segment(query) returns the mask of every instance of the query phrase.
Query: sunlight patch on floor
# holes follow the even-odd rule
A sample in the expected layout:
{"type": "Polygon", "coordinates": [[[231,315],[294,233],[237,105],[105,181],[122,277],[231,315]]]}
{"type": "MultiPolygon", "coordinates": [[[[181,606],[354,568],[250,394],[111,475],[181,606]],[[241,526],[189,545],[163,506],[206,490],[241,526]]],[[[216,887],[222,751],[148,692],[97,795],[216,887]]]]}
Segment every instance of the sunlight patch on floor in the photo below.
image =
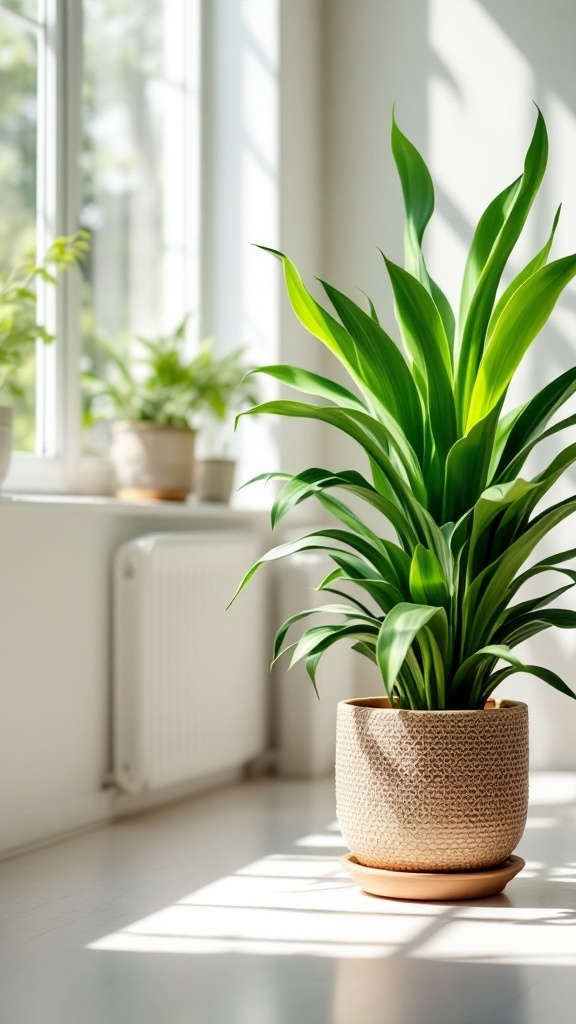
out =
{"type": "Polygon", "coordinates": [[[295,853],[269,855],[184,897],[179,901],[89,945],[92,950],[204,955],[233,953],[266,956],[304,955],[340,959],[383,959],[391,956],[423,959],[506,964],[576,964],[573,926],[576,922],[573,887],[566,892],[567,907],[546,908],[545,886],[576,882],[576,863],[553,868],[542,878],[542,863],[534,861],[505,894],[482,901],[463,903],[421,903],[373,898],[357,889],[338,863],[338,855],[302,853],[303,847],[328,848],[343,845],[331,827],[325,832],[306,836],[294,843],[295,853]],[[519,898],[514,903],[514,887],[519,898]]]}

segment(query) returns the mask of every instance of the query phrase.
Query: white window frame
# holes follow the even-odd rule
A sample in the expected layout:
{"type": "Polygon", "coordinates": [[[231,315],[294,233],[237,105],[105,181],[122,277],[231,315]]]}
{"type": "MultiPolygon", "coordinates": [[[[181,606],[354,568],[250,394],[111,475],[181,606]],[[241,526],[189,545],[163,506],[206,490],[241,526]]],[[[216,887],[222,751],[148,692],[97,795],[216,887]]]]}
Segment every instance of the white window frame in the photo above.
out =
{"type": "MultiPolygon", "coordinates": [[[[82,455],[80,366],[81,350],[80,323],[81,282],[79,270],[73,269],[61,275],[57,289],[38,288],[38,317],[57,335],[56,345],[37,345],[36,454],[14,452],[4,490],[8,492],[107,494],[113,489],[113,477],[109,461],[82,455]]],[[[83,33],[81,0],[40,0],[38,38],[46,43],[38,48],[38,159],[37,214],[38,255],[39,259],[56,236],[72,234],[78,229],[81,199],[81,180],[79,162],[81,147],[81,109],[83,33]]],[[[189,132],[184,149],[185,170],[190,186],[190,204],[185,213],[185,274],[190,287],[189,306],[198,309],[199,219],[199,192],[198,157],[199,121],[200,0],[179,0],[191,58],[188,63],[191,85],[187,123],[189,132]]],[[[22,25],[34,26],[33,20],[14,13],[22,25]]]]}

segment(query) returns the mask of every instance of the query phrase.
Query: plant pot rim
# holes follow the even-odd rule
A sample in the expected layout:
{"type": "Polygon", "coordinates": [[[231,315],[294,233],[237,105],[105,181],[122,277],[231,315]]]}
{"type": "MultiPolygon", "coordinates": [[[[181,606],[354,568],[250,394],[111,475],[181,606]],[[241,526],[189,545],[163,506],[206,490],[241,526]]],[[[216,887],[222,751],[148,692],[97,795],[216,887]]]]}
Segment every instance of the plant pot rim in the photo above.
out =
{"type": "Polygon", "coordinates": [[[185,434],[195,435],[197,432],[195,428],[180,426],[152,421],[128,420],[115,420],[112,425],[115,432],[123,432],[132,430],[138,432],[148,432],[152,431],[161,432],[175,432],[185,434]]]}
{"type": "Polygon", "coordinates": [[[0,403],[0,426],[11,426],[13,421],[13,407],[2,403],[0,403]]]}
{"type": "Polygon", "coordinates": [[[483,712],[512,710],[520,708],[527,708],[526,703],[514,700],[490,698],[483,708],[476,709],[416,710],[391,707],[388,697],[361,697],[346,700],[339,702],[339,706],[346,707],[357,707],[367,710],[378,712],[392,713],[398,715],[435,715],[444,717],[448,715],[476,715],[483,712]]]}

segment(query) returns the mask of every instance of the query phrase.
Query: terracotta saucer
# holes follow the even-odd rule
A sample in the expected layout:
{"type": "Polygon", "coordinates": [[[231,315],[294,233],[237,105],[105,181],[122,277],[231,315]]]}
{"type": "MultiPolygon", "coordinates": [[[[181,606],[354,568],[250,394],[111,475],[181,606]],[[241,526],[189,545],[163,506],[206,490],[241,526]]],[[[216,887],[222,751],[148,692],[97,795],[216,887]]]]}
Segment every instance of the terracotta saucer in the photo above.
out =
{"type": "Polygon", "coordinates": [[[426,873],[390,870],[367,867],[360,864],[354,854],[350,853],[340,858],[340,863],[350,874],[359,887],[370,894],[389,898],[424,901],[437,900],[441,901],[477,899],[494,895],[500,893],[506,885],[525,865],[525,860],[513,854],[501,864],[493,868],[460,872],[448,872],[426,873]]]}

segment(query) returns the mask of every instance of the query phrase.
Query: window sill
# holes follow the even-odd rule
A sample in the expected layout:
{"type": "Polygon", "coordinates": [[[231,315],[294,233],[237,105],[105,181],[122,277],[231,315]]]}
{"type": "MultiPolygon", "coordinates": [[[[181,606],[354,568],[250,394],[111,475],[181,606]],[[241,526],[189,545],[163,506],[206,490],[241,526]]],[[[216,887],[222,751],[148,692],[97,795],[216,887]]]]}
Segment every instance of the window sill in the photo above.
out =
{"type": "Polygon", "coordinates": [[[128,516],[157,517],[197,521],[227,521],[265,526],[269,526],[269,511],[262,509],[237,508],[217,503],[200,503],[192,499],[186,502],[128,502],[109,497],[79,495],[3,493],[0,497],[0,506],[18,504],[82,508],[90,511],[113,516],[128,516]]]}

